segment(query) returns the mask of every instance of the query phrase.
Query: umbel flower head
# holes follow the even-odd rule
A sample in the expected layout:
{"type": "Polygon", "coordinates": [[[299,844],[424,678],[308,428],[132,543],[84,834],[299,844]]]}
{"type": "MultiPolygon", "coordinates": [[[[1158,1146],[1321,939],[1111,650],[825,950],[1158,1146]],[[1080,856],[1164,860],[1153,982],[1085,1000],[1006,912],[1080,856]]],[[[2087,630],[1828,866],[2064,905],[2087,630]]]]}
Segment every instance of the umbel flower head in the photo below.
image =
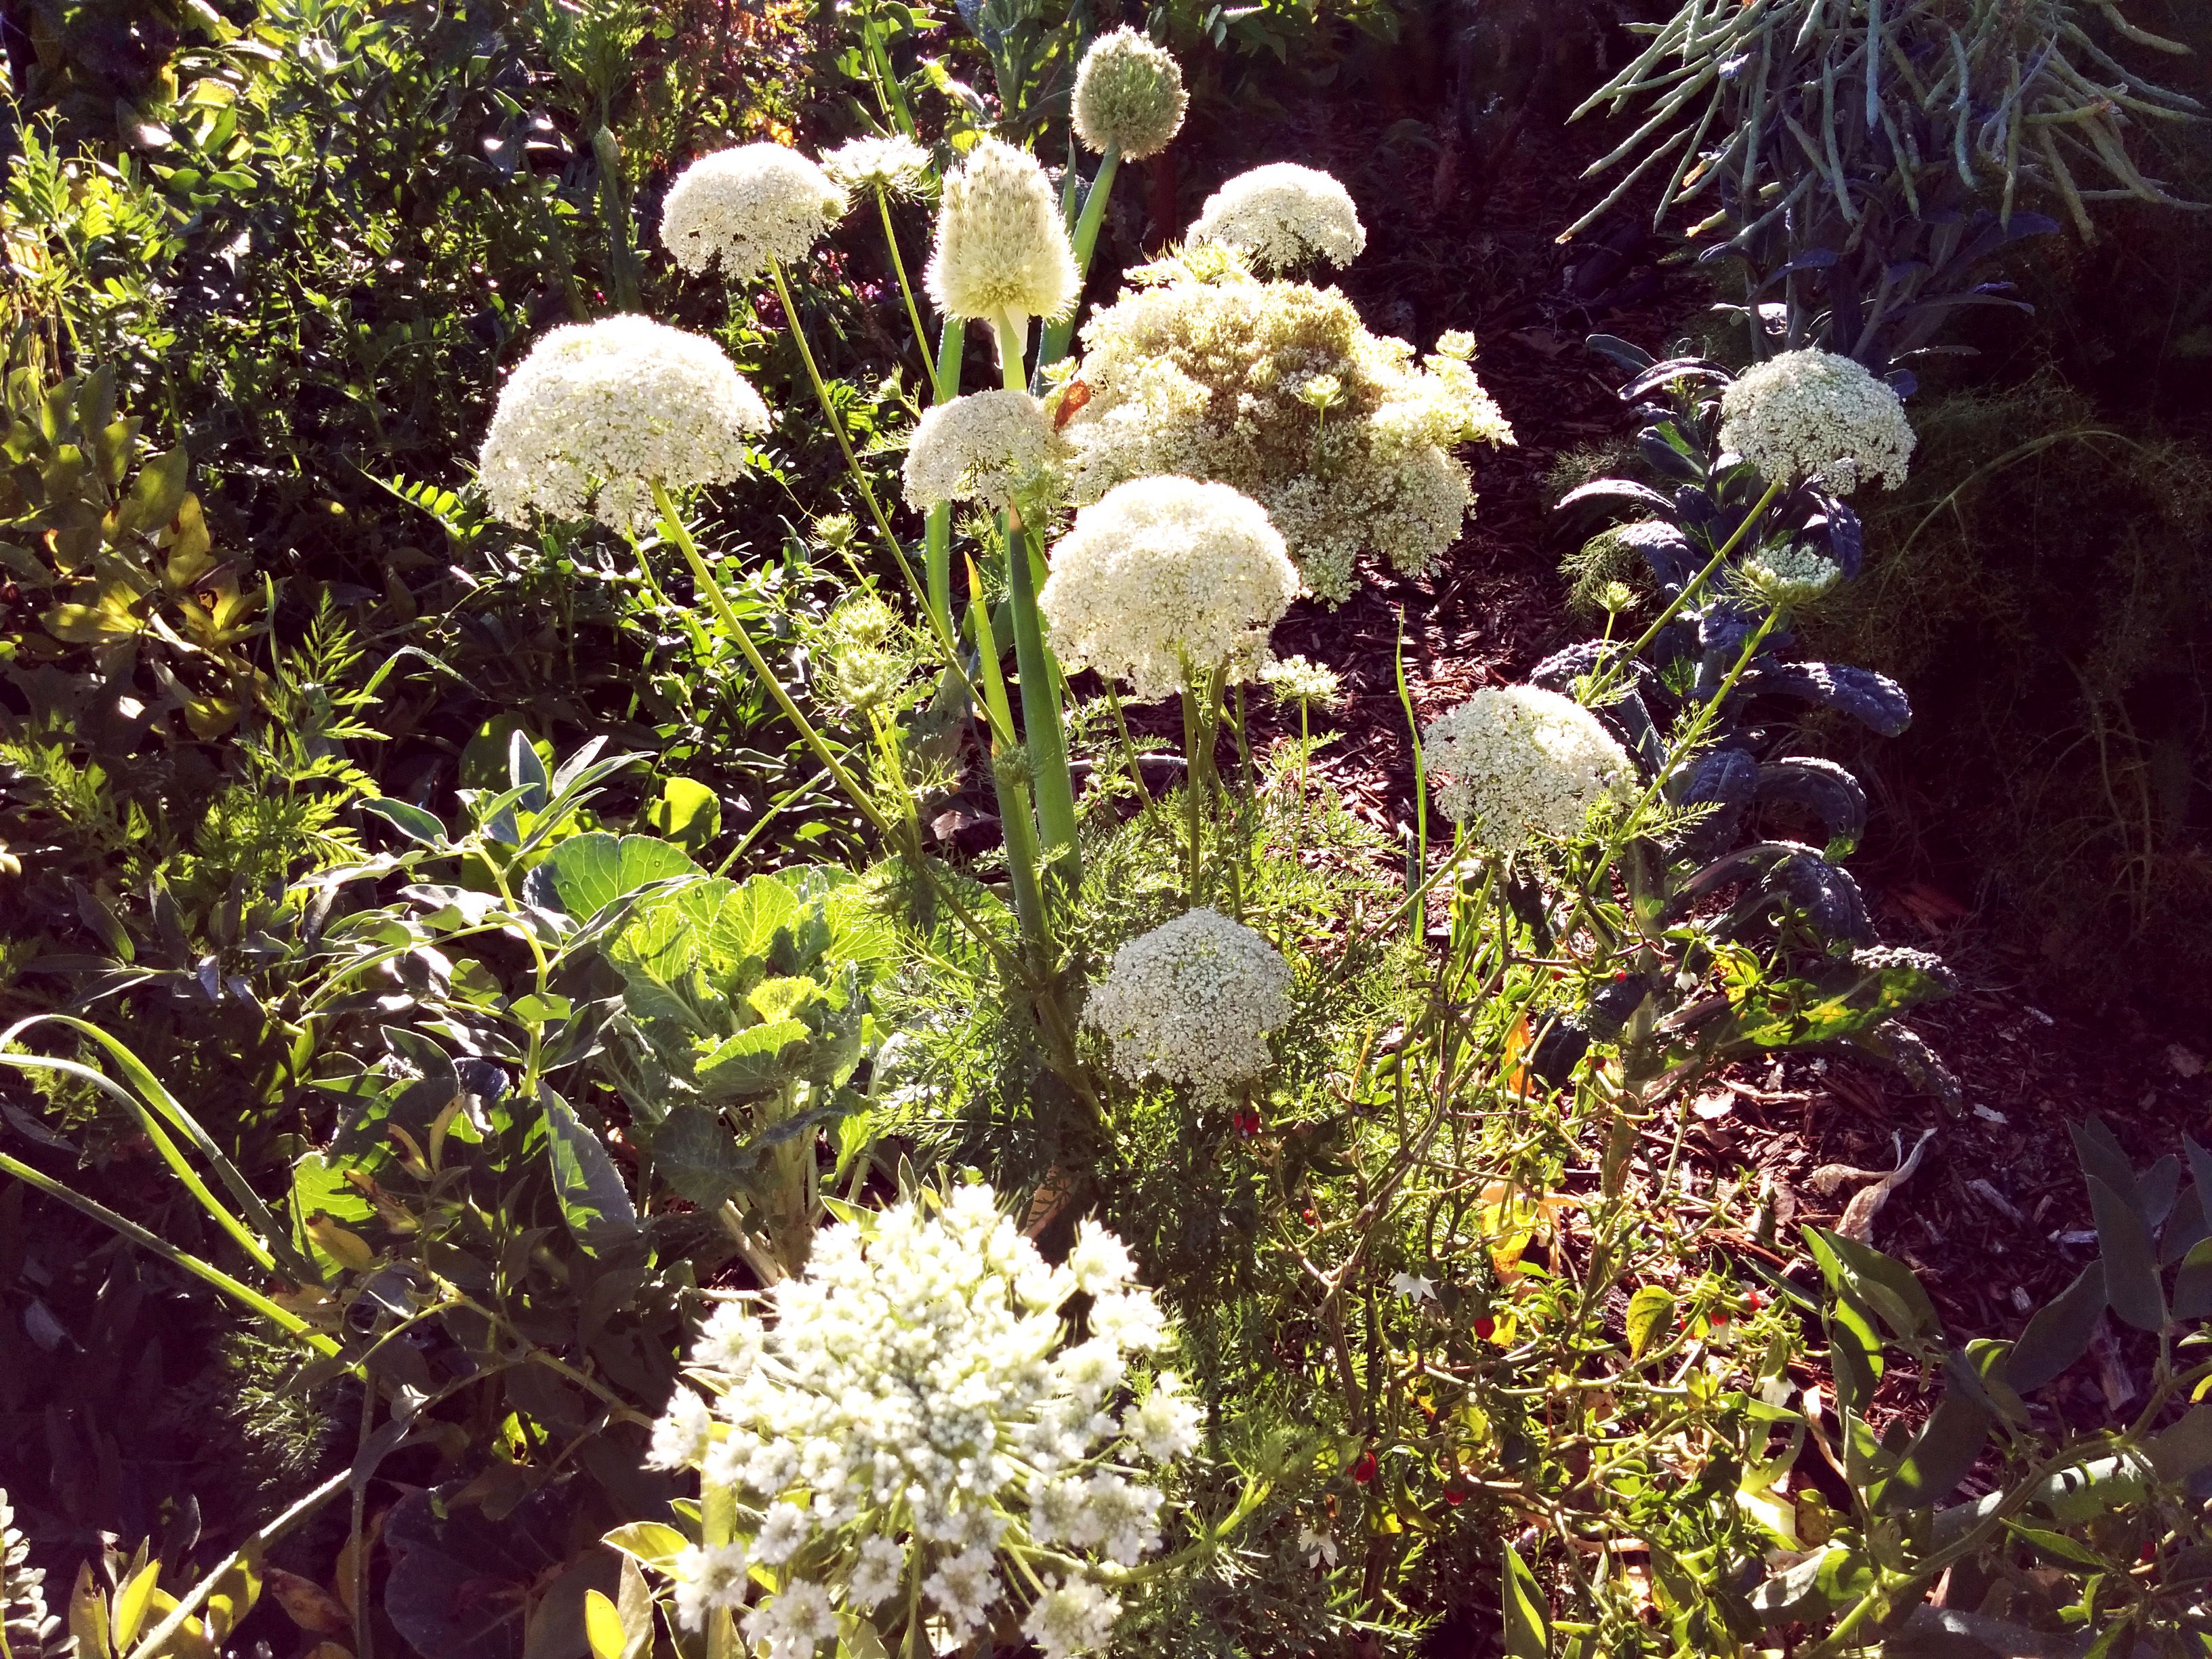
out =
{"type": "Polygon", "coordinates": [[[951,501],[978,499],[1003,510],[1018,495],[1051,483],[1043,475],[1067,452],[1039,401],[1023,391],[995,390],[959,397],[926,410],[910,437],[902,472],[905,499],[919,511],[951,501]]]}
{"type": "Polygon", "coordinates": [[[964,165],[945,182],[926,285],[933,301],[947,315],[989,320],[1062,316],[1075,304],[1080,280],[1057,201],[1042,168],[1031,155],[987,137],[970,151],[964,165]]]}
{"type": "Polygon", "coordinates": [[[918,194],[927,179],[930,163],[929,153],[909,137],[896,135],[858,137],[822,156],[821,169],[832,182],[849,191],[879,191],[896,198],[918,194]]]}
{"type": "Polygon", "coordinates": [[[1770,482],[1788,485],[1812,478],[1838,495],[1847,495],[1869,477],[1893,489],[1904,482],[1916,437],[1896,391],[1852,358],[1807,348],[1781,354],[1738,377],[1723,394],[1720,443],[1753,463],[1770,482]]]}
{"type": "Polygon", "coordinates": [[[725,482],[742,474],[748,461],[747,434],[765,431],[770,422],[765,404],[714,342],[635,315],[623,315],[554,329],[536,344],[506,381],[479,457],[479,475],[491,512],[506,521],[526,526],[532,509],[554,519],[575,519],[589,513],[613,528],[629,530],[652,520],[653,483],[674,489],[725,482]]]}
{"type": "Polygon", "coordinates": [[[1307,587],[1332,604],[1349,597],[1358,555],[1376,551],[1409,576],[1425,573],[1457,538],[1474,499],[1466,468],[1452,452],[1467,441],[1512,442],[1511,430],[1465,360],[1437,352],[1417,365],[1406,342],[1371,335],[1342,295],[1298,283],[1255,281],[1238,253],[1200,244],[1132,275],[1142,285],[1086,323],[1080,379],[1091,395],[1063,429],[1076,448],[1071,484],[1076,501],[1094,501],[1124,479],[1175,472],[1227,483],[1259,501],[1285,539],[1307,587]]]}
{"type": "Polygon", "coordinates": [[[1310,709],[1334,708],[1342,697],[1342,678],[1334,670],[1298,654],[1271,660],[1261,669],[1260,680],[1280,701],[1310,709]]]}
{"type": "Polygon", "coordinates": [[[1828,592],[1842,576],[1841,566],[1814,548],[1795,542],[1759,548],[1742,560],[1739,573],[1742,583],[1756,600],[1778,608],[1790,609],[1808,605],[1828,592]]]}
{"type": "Polygon", "coordinates": [[[1515,853],[1539,838],[1571,839],[1585,831],[1592,810],[1604,801],[1632,799],[1634,772],[1626,752],[1589,709],[1565,696],[1538,687],[1518,685],[1482,690],[1428,726],[1423,739],[1426,769],[1443,779],[1436,793],[1440,809],[1483,847],[1496,852],[1515,853]]]}
{"type": "Polygon", "coordinates": [[[660,239],[681,268],[698,273],[718,263],[726,279],[741,282],[760,276],[773,262],[788,264],[802,258],[848,210],[847,195],[814,164],[785,146],[762,143],[716,152],[698,159],[677,177],[665,202],[660,239]]]}
{"type": "Polygon", "coordinates": [[[1100,36],[1089,46],[1078,69],[1073,100],[1073,118],[1076,134],[1091,150],[1102,154],[1115,147],[1126,159],[1144,160],[1164,149],[1182,127],[1188,100],[1179,65],[1173,55],[1126,25],[1100,36]]]}
{"type": "Polygon", "coordinates": [[[1287,162],[1267,164],[1231,179],[1207,199],[1186,240],[1225,243],[1243,250],[1262,271],[1284,271],[1319,258],[1340,268],[1357,258],[1365,246],[1366,234],[1351,198],[1341,183],[1328,173],[1287,162]]]}
{"type": "Polygon", "coordinates": [[[1086,668],[1129,684],[1139,700],[1151,701],[1194,685],[1194,678],[1225,665],[1235,679],[1247,678],[1264,656],[1267,635],[1297,595],[1298,580],[1282,539],[1259,504],[1224,484],[1165,475],[1132,480],[1078,512],[1073,527],[1054,550],[1049,577],[1037,596],[1053,649],[1070,670],[1086,668]]]}
{"type": "Polygon", "coordinates": [[[1290,1020],[1292,972],[1285,958],[1256,932],[1207,908],[1199,908],[1124,945],[1116,951],[1106,977],[1091,990],[1084,1007],[1083,1022],[1109,1039],[1115,1073],[1133,1084],[1150,1075],[1218,1097],[1263,1075],[1273,1061],[1267,1038],[1290,1020]]]}
{"type": "Polygon", "coordinates": [[[1102,1647],[1121,1609],[1106,1582],[1157,1548],[1164,1495],[1139,1467],[1171,1465],[1198,1444],[1200,1416],[1172,1372],[1158,1373],[1141,1398],[1132,1398],[1129,1358],[1166,1342],[1164,1318],[1118,1239],[1085,1222],[1066,1264],[1050,1267],[1000,1209],[989,1187],[979,1184],[919,1195],[823,1232],[805,1273],[768,1291],[769,1319],[730,1303],[715,1310],[694,1347],[692,1375],[707,1397],[681,1385],[653,1434],[648,1460],[655,1468],[697,1469],[704,1494],[733,1494],[741,1536],[717,1550],[690,1550],[675,1564],[678,1619],[696,1630],[711,1610],[737,1613],[747,1644],[766,1644],[777,1659],[801,1659],[836,1633],[839,1607],[890,1633],[918,1599],[957,1643],[970,1640],[1020,1577],[1001,1556],[1054,1560],[1024,1628],[1051,1655],[1071,1656],[1102,1647]],[[1091,1298],[1079,1340],[1060,1310],[1079,1291],[1091,1298]]]}

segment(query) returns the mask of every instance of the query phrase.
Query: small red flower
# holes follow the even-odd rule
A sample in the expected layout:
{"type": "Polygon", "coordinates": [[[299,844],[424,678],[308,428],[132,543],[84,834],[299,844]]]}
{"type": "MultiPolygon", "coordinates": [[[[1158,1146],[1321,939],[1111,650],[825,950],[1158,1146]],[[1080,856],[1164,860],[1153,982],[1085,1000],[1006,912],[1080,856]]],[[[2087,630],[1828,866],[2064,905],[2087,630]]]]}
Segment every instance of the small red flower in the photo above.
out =
{"type": "Polygon", "coordinates": [[[1377,1460],[1371,1449],[1363,1450],[1352,1467],[1351,1474],[1355,1483],[1364,1486],[1373,1480],[1377,1471],[1377,1460]]]}
{"type": "Polygon", "coordinates": [[[1309,1225],[1317,1226],[1318,1223],[1316,1212],[1312,1208],[1309,1207],[1301,1211],[1301,1218],[1309,1225]]]}
{"type": "Polygon", "coordinates": [[[1479,1339],[1487,1340],[1493,1335],[1496,1328],[1495,1321],[1487,1315],[1477,1318],[1474,1322],[1474,1332],[1479,1339]]]}
{"type": "Polygon", "coordinates": [[[1256,1109],[1245,1109],[1236,1113],[1234,1118],[1235,1127],[1241,1136],[1247,1139],[1254,1138],[1260,1133],[1261,1119],[1256,1109]]]}
{"type": "Polygon", "coordinates": [[[1750,1310],[1754,1313],[1759,1311],[1765,1304],[1766,1299],[1762,1293],[1754,1289],[1747,1292],[1747,1301],[1750,1310]]]}
{"type": "Polygon", "coordinates": [[[1463,1504],[1467,1496],[1466,1491],[1455,1479],[1445,1486],[1443,1492],[1444,1499],[1448,1506],[1455,1508],[1463,1504]]]}

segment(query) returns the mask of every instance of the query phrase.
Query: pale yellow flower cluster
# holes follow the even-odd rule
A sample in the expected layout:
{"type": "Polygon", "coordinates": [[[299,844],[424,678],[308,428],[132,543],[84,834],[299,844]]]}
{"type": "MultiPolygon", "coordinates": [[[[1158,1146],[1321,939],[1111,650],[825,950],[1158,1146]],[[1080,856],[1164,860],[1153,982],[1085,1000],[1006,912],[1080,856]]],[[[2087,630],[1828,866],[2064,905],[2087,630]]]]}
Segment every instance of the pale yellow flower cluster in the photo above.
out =
{"type": "Polygon", "coordinates": [[[1127,159],[1143,160],[1164,149],[1182,126],[1188,100],[1176,58],[1132,27],[1124,27],[1103,34],[1087,49],[1079,68],[1073,96],[1073,121],[1077,135],[1091,150],[1102,154],[1114,147],[1127,159]]]}
{"type": "Polygon", "coordinates": [[[1202,248],[1135,272],[1148,283],[1086,325],[1080,378],[1090,397],[1065,428],[1076,447],[1072,483],[1074,500],[1090,501],[1127,478],[1170,471],[1226,482],[1261,502],[1285,538],[1307,587],[1334,605],[1349,597],[1358,556],[1372,550],[1409,575],[1425,573],[1457,538],[1474,499],[1467,471],[1451,452],[1468,441],[1512,442],[1511,429],[1464,360],[1438,353],[1417,367],[1405,342],[1370,334],[1344,295],[1298,283],[1258,281],[1236,260],[1202,248]]]}
{"type": "Polygon", "coordinates": [[[1187,235],[1189,241],[1227,244],[1245,252],[1261,270],[1280,272],[1320,259],[1340,268],[1351,263],[1365,248],[1366,233],[1347,191],[1331,173],[1291,163],[1271,163],[1232,178],[1207,200],[1187,235]]]}
{"type": "Polygon", "coordinates": [[[972,149],[963,166],[945,181],[933,254],[925,279],[932,300],[948,315],[997,322],[1000,318],[1060,317],[1073,307],[1081,282],[1054,193],[1040,164],[1028,153],[988,137],[972,149]]]}

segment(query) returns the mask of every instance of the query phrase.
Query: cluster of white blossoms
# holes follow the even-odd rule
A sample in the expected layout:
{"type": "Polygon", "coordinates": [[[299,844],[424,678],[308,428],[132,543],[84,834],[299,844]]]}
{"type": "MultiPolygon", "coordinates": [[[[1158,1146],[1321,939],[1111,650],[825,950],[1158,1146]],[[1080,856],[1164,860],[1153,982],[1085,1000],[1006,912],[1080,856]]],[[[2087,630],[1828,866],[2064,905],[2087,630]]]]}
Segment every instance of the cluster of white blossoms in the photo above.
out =
{"type": "Polygon", "coordinates": [[[931,161],[928,152],[911,138],[896,135],[857,137],[823,155],[820,166],[830,179],[848,191],[879,191],[896,198],[918,194],[927,181],[931,161]]]}
{"type": "Polygon", "coordinates": [[[902,471],[904,496],[919,511],[948,501],[975,499],[1002,510],[1019,495],[1057,485],[1048,471],[1068,453],[1040,402],[1024,391],[998,390],[961,396],[927,410],[910,436],[902,471]]]}
{"type": "Polygon", "coordinates": [[[1893,489],[1903,483],[1917,439],[1896,391],[1852,358],[1808,348],[1781,354],[1739,376],[1723,394],[1720,444],[1752,462],[1770,482],[1788,484],[1814,478],[1836,494],[1847,495],[1869,477],[1893,489]]]}
{"type": "Polygon", "coordinates": [[[1079,67],[1073,98],[1073,122],[1078,137],[1096,154],[1116,148],[1126,159],[1144,160],[1164,149],[1181,129],[1188,101],[1176,58],[1132,27],[1122,27],[1100,36],[1088,48],[1079,67]]]}
{"type": "Polygon", "coordinates": [[[1299,655],[1273,659],[1261,669],[1260,681],[1280,701],[1310,709],[1334,708],[1342,697],[1342,678],[1334,670],[1299,655]]]}
{"type": "Polygon", "coordinates": [[[1261,270],[1280,272],[1320,258],[1340,269],[1364,252],[1367,235],[1347,191],[1332,174],[1291,163],[1271,163],[1232,178],[1207,199],[1186,236],[1188,241],[1224,243],[1244,251],[1261,270]]]}
{"type": "Polygon", "coordinates": [[[1209,908],[1200,907],[1124,945],[1115,953],[1107,975],[1089,993],[1081,1018],[1109,1041],[1115,1073],[1133,1084],[1150,1076],[1190,1086],[1206,1097],[1218,1097],[1264,1075],[1272,1061],[1267,1038],[1290,1021],[1292,970],[1285,958],[1256,932],[1209,908]]]}
{"type": "Polygon", "coordinates": [[[1133,1473],[1140,1462],[1167,1467],[1197,1447],[1201,1415],[1171,1371],[1157,1374],[1141,1400],[1128,1401],[1129,1357],[1164,1346],[1165,1319],[1118,1239],[1086,1221],[1065,1265],[1049,1267],[980,1183],[921,1196],[822,1232],[805,1273],[766,1291],[772,1320],[732,1303],[717,1309],[694,1346],[691,1373],[707,1395],[681,1386],[653,1433],[648,1461],[659,1469],[697,1469],[705,1492],[733,1493],[742,1518],[732,1542],[688,1550],[673,1565],[679,1620],[695,1631],[716,1610],[739,1615],[744,1638],[778,1659],[804,1659],[837,1632],[839,1607],[890,1633],[919,1602],[956,1645],[972,1639],[1029,1570],[1001,1573],[1000,1553],[1019,1550],[1044,1573],[1022,1628],[1051,1659],[1103,1647],[1121,1610],[1110,1585],[1159,1546],[1163,1492],[1133,1473]],[[1085,1340],[1073,1341],[1060,1310],[1078,1291],[1090,1297],[1085,1340]]]}
{"type": "Polygon", "coordinates": [[[1077,513],[1073,527],[1054,549],[1049,576],[1037,597],[1054,653],[1072,671],[1087,668],[1129,684],[1138,700],[1151,701],[1195,685],[1195,678],[1225,666],[1232,680],[1248,678],[1265,658],[1267,635],[1297,595],[1299,580],[1281,538],[1260,505],[1225,484],[1163,475],[1125,482],[1077,513]]]}
{"type": "Polygon", "coordinates": [[[508,523],[528,525],[532,509],[555,520],[592,515],[619,531],[637,528],[653,517],[653,483],[675,489],[726,482],[741,475],[748,464],[748,435],[765,431],[770,421],[765,404],[714,341],[638,316],[627,314],[553,329],[533,347],[503,386],[478,461],[480,478],[490,511],[508,523]]]}
{"type": "Polygon", "coordinates": [[[1741,580],[1756,599],[1776,608],[1789,609],[1809,605],[1827,592],[1843,575],[1841,566],[1814,548],[1796,541],[1760,547],[1744,558],[1740,568],[1741,580]]]}
{"type": "Polygon", "coordinates": [[[665,203],[660,239],[680,267],[700,273],[718,263],[726,279],[743,282],[761,275],[774,263],[788,264],[802,258],[848,209],[846,193],[812,162],[782,145],[762,143],[709,154],[691,164],[674,180],[665,203]]]}
{"type": "Polygon", "coordinates": [[[1407,575],[1424,574],[1457,538],[1474,498],[1466,468],[1452,452],[1468,442],[1511,443],[1511,430],[1465,360],[1463,337],[1417,364],[1407,343],[1370,334],[1344,295],[1298,283],[1256,281],[1237,257],[1201,247],[1131,274],[1146,284],[1092,318],[1084,329],[1080,380],[1091,395],[1064,428],[1076,449],[1071,487],[1077,501],[1092,501],[1127,478],[1172,471],[1229,483],[1261,502],[1284,538],[1307,587],[1333,605],[1349,597],[1358,555],[1376,551],[1407,575]]]}
{"type": "Polygon", "coordinates": [[[1484,848],[1504,854],[1523,850],[1538,838],[1569,840],[1585,831],[1592,810],[1606,800],[1626,803],[1634,798],[1634,771],[1626,751],[1588,708],[1559,693],[1530,685],[1484,689],[1428,726],[1422,741],[1427,771],[1442,779],[1436,793],[1440,809],[1484,848]]]}
{"type": "Polygon", "coordinates": [[[933,302],[948,315],[988,320],[1063,316],[1074,306],[1081,283],[1056,198],[1041,165],[1028,153],[988,137],[979,141],[961,168],[945,181],[926,286],[933,302]]]}

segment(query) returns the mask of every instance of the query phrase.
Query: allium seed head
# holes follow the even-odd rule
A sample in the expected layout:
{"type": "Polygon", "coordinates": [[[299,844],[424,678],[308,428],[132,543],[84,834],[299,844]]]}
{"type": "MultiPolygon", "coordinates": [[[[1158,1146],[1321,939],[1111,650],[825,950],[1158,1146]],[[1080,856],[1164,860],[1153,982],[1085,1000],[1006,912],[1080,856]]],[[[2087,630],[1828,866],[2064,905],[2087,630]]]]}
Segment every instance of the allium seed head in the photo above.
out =
{"type": "Polygon", "coordinates": [[[1588,709],[1567,696],[1534,686],[1486,688],[1427,727],[1423,738],[1425,763],[1431,775],[1440,779],[1436,795],[1442,811],[1492,851],[1513,853],[1539,838],[1570,839],[1585,831],[1592,809],[1606,800],[1624,801],[1632,798],[1634,773],[1626,751],[1588,709]]]}
{"type": "Polygon", "coordinates": [[[1297,595],[1298,578],[1280,538],[1261,506],[1227,485],[1170,476],[1132,479],[1077,513],[1073,526],[1054,549],[1050,575],[1037,598],[1054,652],[1071,670],[1086,667],[1128,684],[1139,701],[1163,697],[1189,684],[1189,678],[1225,665],[1234,678],[1248,678],[1263,657],[1267,634],[1297,595]]]}
{"type": "Polygon", "coordinates": [[[1738,377],[1723,394],[1720,443],[1753,463],[1770,482],[1788,485],[1812,478],[1838,495],[1847,495],[1869,477],[1893,489],[1903,483],[1917,439],[1896,391],[1852,358],[1808,348],[1780,354],[1738,377]]]}
{"type": "Polygon", "coordinates": [[[845,193],[813,163],[781,144],[756,143],[709,154],[680,173],[669,191],[662,214],[661,240],[679,266],[696,274],[718,263],[726,280],[742,283],[765,273],[772,262],[788,264],[804,258],[848,208],[845,193]]]}
{"type": "Polygon", "coordinates": [[[479,477],[492,513],[507,522],[526,526],[533,510],[556,520],[591,515],[617,529],[630,529],[652,520],[653,483],[674,489],[727,482],[746,470],[748,435],[767,429],[769,412],[714,342],[633,314],[555,328],[534,346],[503,386],[479,459],[479,477]]]}
{"type": "Polygon", "coordinates": [[[893,197],[908,197],[919,193],[926,184],[930,165],[929,153],[913,140],[902,135],[859,137],[822,156],[821,167],[829,179],[848,191],[880,191],[893,197]]]}
{"type": "Polygon", "coordinates": [[[906,501],[919,510],[956,500],[981,500],[994,508],[1005,509],[1018,495],[1032,494],[1045,471],[1067,453],[1042,404],[1025,392],[997,390],[959,397],[926,410],[910,438],[902,472],[906,501]]]}
{"type": "Polygon", "coordinates": [[[1142,161],[1165,149],[1181,129],[1188,100],[1176,58],[1133,28],[1124,27],[1099,36],[1088,48],[1079,67],[1073,98],[1073,123],[1078,137],[1092,151],[1102,154],[1116,146],[1125,158],[1142,161]]]}
{"type": "Polygon", "coordinates": [[[1243,250],[1262,270],[1283,271],[1320,259],[1340,268],[1357,258],[1365,246],[1366,234],[1346,187],[1329,173],[1291,163],[1271,163],[1232,178],[1207,200],[1187,235],[1190,242],[1224,242],[1243,250]]]}
{"type": "Polygon", "coordinates": [[[1082,1021],[1110,1041],[1115,1073],[1133,1084],[1150,1075],[1216,1097],[1261,1077],[1273,1063],[1267,1036],[1288,1023],[1292,972],[1285,959],[1255,931],[1202,907],[1127,943],[1116,951],[1108,975],[1090,991],[1082,1021]]]}
{"type": "Polygon", "coordinates": [[[939,213],[935,246],[925,277],[933,302],[947,315],[996,321],[1000,318],[1060,317],[1074,306],[1080,281],[1056,198],[1042,167],[1030,154],[987,137],[970,151],[963,166],[945,180],[939,213]]]}

